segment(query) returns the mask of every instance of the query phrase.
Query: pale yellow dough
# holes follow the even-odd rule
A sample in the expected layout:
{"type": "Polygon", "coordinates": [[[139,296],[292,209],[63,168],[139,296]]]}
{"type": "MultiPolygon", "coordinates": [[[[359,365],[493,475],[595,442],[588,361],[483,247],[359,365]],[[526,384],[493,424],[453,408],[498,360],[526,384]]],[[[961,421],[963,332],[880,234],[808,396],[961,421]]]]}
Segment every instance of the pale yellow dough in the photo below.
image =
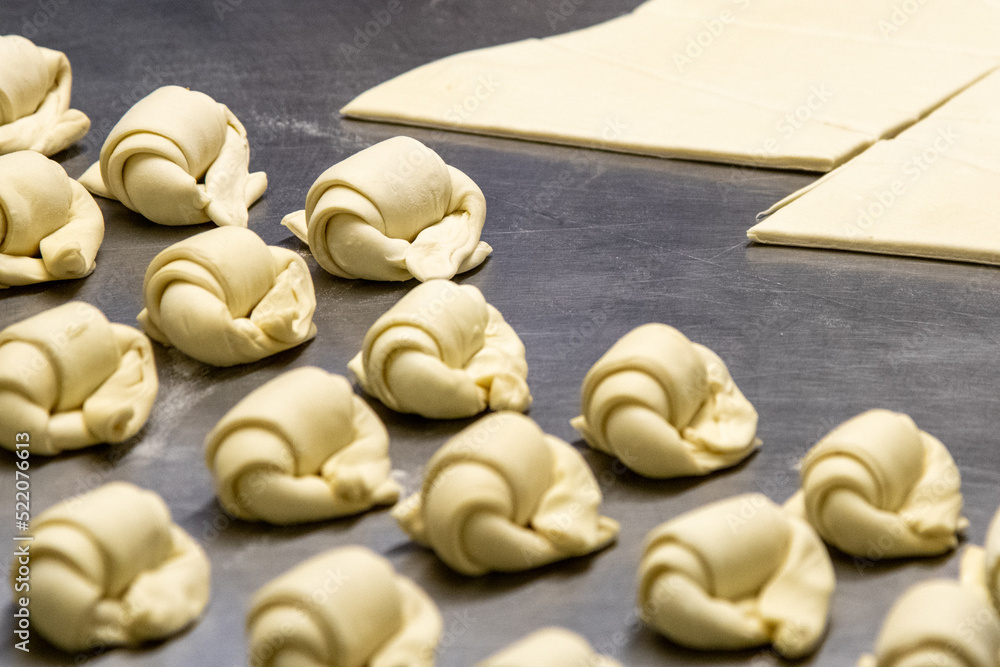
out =
{"type": "Polygon", "coordinates": [[[443,621],[433,601],[412,581],[396,574],[388,560],[364,547],[350,546],[331,550],[307,560],[264,586],[254,595],[247,620],[249,663],[255,667],[433,667],[435,649],[443,632],[443,621]]]}
{"type": "MultiPolygon", "coordinates": [[[[827,171],[876,141],[898,131],[1000,64],[1000,6],[990,0],[960,2],[919,2],[915,12],[901,10],[899,0],[856,0],[824,6],[792,0],[650,0],[629,14],[583,30],[456,54],[422,66],[364,92],[341,110],[346,116],[637,153],[773,167],[827,171]]],[[[559,31],[560,10],[552,8],[553,28],[559,31]]]]}
{"type": "Polygon", "coordinates": [[[675,328],[662,324],[652,323],[638,327],[617,341],[587,373],[582,386],[582,414],[570,422],[592,447],[618,457],[631,469],[648,477],[663,478],[705,474],[738,463],[751,454],[761,443],[756,437],[757,412],[736,386],[722,360],[706,347],[692,342],[675,328]]]}
{"type": "Polygon", "coordinates": [[[393,504],[399,497],[399,486],[389,477],[388,432],[372,409],[354,393],[347,379],[310,366],[286,372],[250,393],[222,418],[206,438],[206,462],[213,475],[219,500],[228,513],[241,519],[281,524],[302,523],[361,513],[377,505],[393,504]]]}
{"type": "Polygon", "coordinates": [[[982,590],[951,580],[935,579],[918,583],[907,590],[895,603],[885,619],[875,647],[875,654],[862,656],[857,667],[996,667],[1000,662],[1000,619],[982,590]]]}
{"type": "Polygon", "coordinates": [[[308,192],[305,210],[289,214],[282,221],[297,237],[307,243],[320,266],[338,277],[392,281],[446,279],[477,267],[493,249],[479,238],[485,221],[486,203],[481,190],[466,174],[448,165],[432,150],[415,139],[399,135],[372,146],[334,165],[321,174],[308,192]]]}
{"type": "Polygon", "coordinates": [[[216,366],[227,366],[253,362],[296,346],[314,337],[317,331],[312,319],[316,304],[313,283],[306,263],[297,253],[280,247],[268,246],[252,231],[238,227],[223,227],[192,236],[165,249],[154,258],[147,269],[143,286],[145,308],[137,318],[151,338],[165,345],[171,345],[199,361],[216,366]]]}
{"type": "Polygon", "coordinates": [[[515,572],[539,567],[562,559],[586,555],[606,547],[617,538],[619,523],[598,513],[602,495],[593,474],[580,454],[571,445],[543,432],[531,419],[519,413],[504,412],[485,416],[452,438],[430,458],[420,491],[396,506],[392,513],[404,531],[415,540],[432,548],[447,565],[464,575],[477,576],[492,571],[515,572]]]}
{"type": "Polygon", "coordinates": [[[395,411],[442,419],[470,417],[487,409],[524,411],[531,405],[531,396],[527,383],[528,370],[523,343],[497,309],[486,302],[481,292],[472,285],[458,285],[446,280],[430,280],[415,287],[375,322],[365,336],[361,351],[347,364],[364,389],[395,411]]]}
{"type": "Polygon", "coordinates": [[[794,660],[814,652],[826,627],[829,602],[835,586],[834,572],[826,548],[808,523],[788,514],[762,494],[745,494],[709,504],[662,524],[648,534],[639,569],[638,603],[642,619],[674,642],[692,648],[708,650],[736,650],[771,644],[780,656],[794,660]]]}
{"type": "Polygon", "coordinates": [[[70,302],[11,325],[0,332],[0,445],[14,451],[20,433],[29,434],[31,455],[52,455],[100,443],[118,443],[135,436],[148,420],[158,389],[158,379],[150,341],[134,328],[108,321],[99,309],[83,302],[70,302]]]}
{"type": "Polygon", "coordinates": [[[549,627],[537,631],[523,638],[502,651],[478,663],[473,667],[623,667],[621,663],[609,657],[597,654],[586,639],[575,633],[560,627],[549,627]]]}
{"type": "Polygon", "coordinates": [[[966,546],[963,552],[961,562],[961,580],[965,585],[979,589],[990,599],[995,609],[1000,610],[1000,510],[994,516],[988,529],[984,546],[972,545],[966,546]]]}
{"type": "Polygon", "coordinates": [[[102,147],[99,162],[91,166],[79,180],[93,194],[117,200],[155,223],[174,226],[198,224],[211,221],[221,226],[247,227],[248,207],[262,196],[268,184],[264,172],[249,173],[249,145],[244,127],[228,108],[205,94],[176,86],[165,86],[154,91],[134,105],[114,127],[102,147]]]}
{"type": "Polygon", "coordinates": [[[789,510],[808,520],[825,541],[848,554],[874,560],[888,558],[937,555],[953,549],[968,522],[961,514],[960,474],[949,452],[940,441],[919,429],[909,416],[884,410],[869,410],[841,424],[819,441],[805,456],[800,469],[802,488],[787,503],[789,510]]]}
{"type": "Polygon", "coordinates": [[[959,94],[924,119],[892,139],[882,141],[827,176],[788,196],[757,217],[763,220],[747,232],[750,239],[766,243],[851,250],[995,264],[1000,264],[1000,236],[996,195],[1000,187],[1000,72],[996,72],[959,94]]]}
{"type": "Polygon", "coordinates": [[[50,281],[82,278],[92,273],[96,265],[95,259],[104,237],[104,221],[102,213],[91,195],[78,183],[70,178],[59,164],[34,151],[19,151],[0,156],[0,289],[50,281]]]}
{"type": "Polygon", "coordinates": [[[0,36],[0,155],[23,150],[35,151],[47,156],[60,152],[84,136],[90,128],[90,119],[78,110],[69,108],[72,88],[72,73],[69,60],[64,53],[35,45],[30,40],[18,35],[0,36]]]}
{"type": "MultiPolygon", "coordinates": [[[[203,549],[182,529],[172,522],[168,507],[157,494],[123,482],[113,482],[64,501],[38,515],[31,523],[30,604],[32,628],[52,644],[67,652],[80,652],[103,646],[132,645],[165,638],[180,631],[199,616],[208,602],[210,566],[203,549]]],[[[17,570],[17,559],[12,564],[12,579],[17,570]]]]}
{"type": "Polygon", "coordinates": [[[984,583],[996,608],[1000,610],[1000,510],[993,517],[988,530],[984,550],[985,554],[984,571],[984,583]]]}

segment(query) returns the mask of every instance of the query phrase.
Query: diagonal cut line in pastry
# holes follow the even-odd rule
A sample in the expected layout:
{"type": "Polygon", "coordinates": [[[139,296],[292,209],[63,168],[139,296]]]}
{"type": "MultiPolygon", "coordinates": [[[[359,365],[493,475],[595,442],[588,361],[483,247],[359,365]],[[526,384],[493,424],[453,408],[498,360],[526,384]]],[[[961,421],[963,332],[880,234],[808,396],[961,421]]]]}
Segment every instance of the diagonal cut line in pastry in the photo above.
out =
{"type": "Polygon", "coordinates": [[[593,27],[543,39],[532,39],[454,55],[415,69],[363,93],[342,109],[345,116],[660,156],[823,171],[836,167],[875,141],[908,127],[953,94],[1000,65],[1000,48],[995,39],[1000,10],[985,0],[963,4],[930,2],[906,14],[891,0],[852,1],[848,12],[843,6],[805,6],[792,0],[651,0],[630,14],[593,27]],[[804,108],[793,127],[782,122],[804,108]]]}
{"type": "Polygon", "coordinates": [[[1000,187],[1000,71],[995,71],[950,100],[893,139],[879,142],[862,154],[812,184],[783,199],[758,217],[761,221],[747,232],[749,239],[763,243],[873,252],[1000,265],[1000,233],[997,229],[996,195],[1000,187]]]}

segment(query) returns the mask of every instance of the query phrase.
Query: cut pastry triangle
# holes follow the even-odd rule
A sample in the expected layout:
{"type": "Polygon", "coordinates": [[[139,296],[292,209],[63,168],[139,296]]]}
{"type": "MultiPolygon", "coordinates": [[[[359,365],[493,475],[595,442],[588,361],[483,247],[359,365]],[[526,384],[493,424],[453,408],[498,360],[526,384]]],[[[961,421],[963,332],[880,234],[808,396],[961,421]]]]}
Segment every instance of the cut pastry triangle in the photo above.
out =
{"type": "Polygon", "coordinates": [[[893,139],[879,142],[856,158],[812,184],[785,198],[759,216],[762,221],[748,231],[748,236],[757,242],[872,252],[994,264],[1000,264],[1000,110],[1000,71],[991,74],[947,102],[936,111],[893,139]]]}

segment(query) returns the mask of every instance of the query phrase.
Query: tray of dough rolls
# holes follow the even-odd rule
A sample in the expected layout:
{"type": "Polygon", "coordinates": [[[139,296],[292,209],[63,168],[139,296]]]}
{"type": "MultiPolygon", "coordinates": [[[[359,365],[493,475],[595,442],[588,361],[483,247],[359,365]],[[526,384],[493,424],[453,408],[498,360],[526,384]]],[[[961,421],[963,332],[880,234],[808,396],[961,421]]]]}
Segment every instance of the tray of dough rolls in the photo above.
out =
{"type": "MultiPolygon", "coordinates": [[[[993,266],[756,245],[745,237],[758,212],[816,180],[817,174],[656,158],[342,118],[337,111],[360,93],[394,76],[453,53],[582,28],[631,12],[637,0],[518,0],[508,3],[448,0],[267,3],[260,0],[73,3],[57,0],[11,0],[0,7],[0,34],[19,34],[68,56],[73,72],[72,106],[92,119],[88,135],[52,157],[76,180],[99,159],[104,141],[125,113],[153,91],[171,85],[200,92],[225,105],[246,129],[250,171],[267,173],[267,192],[249,208],[248,226],[288,264],[302,260],[315,289],[314,338],[253,362],[216,368],[159,341],[151,343],[159,389],[147,423],[125,442],[30,458],[30,515],[112,482],[127,482],[160,495],[174,522],[203,549],[211,566],[208,604],[197,620],[163,642],[75,653],[57,650],[32,630],[29,653],[16,649],[18,599],[4,596],[6,637],[0,663],[31,665],[239,665],[248,663],[247,617],[257,591],[304,561],[335,548],[360,545],[380,555],[433,600],[442,618],[436,665],[471,666],[541,627],[561,626],[580,634],[599,652],[632,667],[663,665],[777,665],[789,662],[768,646],[732,651],[685,649],[642,621],[636,602],[640,567],[649,531],[685,513],[740,494],[761,494],[780,506],[799,490],[802,457],[838,424],[876,407],[910,415],[920,429],[945,445],[960,472],[966,527],[957,547],[931,557],[883,558],[878,548],[862,557],[826,548],[836,584],[822,641],[801,664],[850,665],[874,648],[884,618],[898,597],[921,580],[957,577],[963,546],[982,544],[1000,499],[994,437],[998,429],[995,392],[1000,309],[993,266]],[[387,502],[352,516],[284,526],[236,518],[220,504],[206,458],[206,438],[233,407],[258,387],[296,368],[315,367],[349,378],[355,409],[382,422],[388,434],[392,481],[404,499],[420,491],[432,455],[476,418],[436,419],[394,411],[361,387],[349,367],[375,321],[422,282],[341,279],[319,265],[310,247],[280,222],[305,206],[310,188],[324,169],[399,134],[418,140],[480,187],[487,209],[481,240],[493,247],[491,255],[453,280],[476,288],[523,342],[532,402],[526,413],[545,433],[569,445],[568,458],[584,463],[601,498],[599,513],[618,524],[617,539],[590,552],[520,572],[460,573],[402,530],[387,502]],[[620,338],[646,323],[665,323],[713,353],[756,413],[759,448],[710,474],[661,480],[635,473],[616,458],[589,446],[571,421],[581,413],[581,390],[589,370],[620,338]]],[[[156,224],[113,198],[96,197],[106,228],[92,275],[0,290],[0,330],[73,300],[98,307],[111,322],[139,331],[147,269],[161,251],[217,226],[156,224]]],[[[11,506],[0,532],[8,546],[0,564],[16,566],[15,481],[19,457],[0,451],[3,501],[11,506]]],[[[729,518],[744,522],[760,511],[758,495],[756,501],[729,518]]],[[[220,246],[233,262],[244,252],[235,240],[220,246]]],[[[468,104],[455,114],[475,112],[475,88],[468,104]]],[[[152,545],[125,551],[140,560],[152,545]]],[[[264,401],[256,411],[281,411],[264,401]]]]}

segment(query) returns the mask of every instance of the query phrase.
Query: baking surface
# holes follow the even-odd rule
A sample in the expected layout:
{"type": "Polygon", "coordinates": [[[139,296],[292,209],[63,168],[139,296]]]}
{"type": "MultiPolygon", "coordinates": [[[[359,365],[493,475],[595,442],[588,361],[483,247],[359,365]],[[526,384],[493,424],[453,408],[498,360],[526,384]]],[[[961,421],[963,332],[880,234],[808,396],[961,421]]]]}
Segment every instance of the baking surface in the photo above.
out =
{"type": "MultiPolygon", "coordinates": [[[[266,170],[271,186],[250,212],[250,227],[268,242],[306,254],[316,283],[318,337],[307,345],[248,366],[220,371],[156,345],[161,389],[148,426],[130,442],[31,462],[32,514],[109,480],[128,480],[161,493],[177,521],[205,547],[213,563],[212,597],[204,618],[179,637],[147,648],[73,656],[57,652],[33,633],[30,655],[13,650],[10,596],[4,593],[0,664],[75,665],[245,665],[243,623],[254,590],[310,555],[341,544],[362,543],[385,555],[438,602],[446,625],[437,665],[465,667],[542,625],[564,624],[628,665],[782,665],[771,652],[703,653],[677,648],[635,622],[634,579],[643,537],[657,524],[712,500],[754,490],[782,502],[798,488],[794,463],[821,435],[850,416],[875,406],[904,411],[948,446],[962,471],[970,542],[979,543],[1000,500],[1000,464],[993,453],[1000,420],[996,397],[1000,273],[991,267],[857,254],[748,245],[745,235],[757,212],[814,180],[808,175],[663,160],[342,120],[335,111],[358,93],[392,76],[453,52],[592,25],[633,9],[639,0],[422,0],[410,2],[275,2],[243,0],[70,3],[66,0],[8,0],[0,6],[0,34],[19,33],[68,54],[75,70],[73,105],[91,116],[94,128],[84,141],[56,158],[76,178],[94,161],[110,128],[133,103],[160,85],[179,84],[207,93],[229,106],[248,128],[252,170],[266,170]],[[343,374],[370,324],[413,285],[338,280],[322,271],[279,220],[302,206],[309,186],[322,169],[366,146],[402,132],[418,138],[477,181],[488,198],[485,239],[496,249],[482,267],[458,280],[479,287],[519,333],[527,348],[534,405],[530,414],[546,431],[584,447],[568,421],[578,414],[579,385],[587,369],[618,337],[645,321],[664,321],[718,352],[760,415],[761,451],[735,469],[696,480],[654,482],[630,474],[608,457],[584,448],[605,495],[604,513],[622,522],[620,541],[602,553],[523,574],[465,578],[448,571],[431,552],[410,543],[385,510],[350,519],[294,528],[277,528],[230,520],[218,508],[202,455],[203,436],[242,396],[286,369],[309,364],[343,374]]],[[[135,325],[144,269],[159,249],[210,227],[172,228],[153,225],[115,202],[98,199],[108,226],[95,273],[88,279],[0,292],[0,328],[74,298],[99,306],[114,321],[135,325]]],[[[870,646],[893,599],[918,580],[957,572],[957,552],[943,558],[875,564],[838,555],[830,631],[817,655],[802,664],[849,666],[870,646]]],[[[438,422],[394,414],[374,403],[390,432],[392,462],[408,492],[419,485],[421,467],[437,447],[470,421],[438,422]]],[[[14,457],[0,454],[1,501],[10,505],[0,536],[12,545],[14,457]]],[[[0,564],[7,568],[13,547],[5,547],[0,564]]]]}

